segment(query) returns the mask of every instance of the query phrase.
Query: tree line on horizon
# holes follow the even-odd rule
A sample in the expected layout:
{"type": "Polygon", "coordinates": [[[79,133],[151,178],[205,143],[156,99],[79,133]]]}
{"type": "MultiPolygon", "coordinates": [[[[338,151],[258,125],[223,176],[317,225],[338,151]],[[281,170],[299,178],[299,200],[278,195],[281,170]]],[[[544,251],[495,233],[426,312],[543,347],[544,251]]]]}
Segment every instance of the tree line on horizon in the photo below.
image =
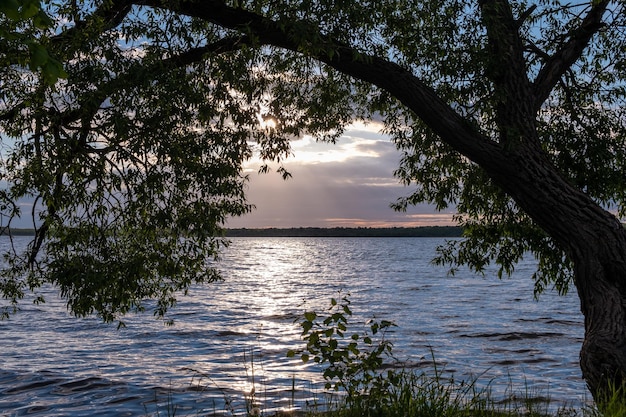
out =
{"type": "Polygon", "coordinates": [[[226,237],[461,237],[463,233],[463,228],[456,226],[421,226],[417,227],[332,227],[328,228],[320,227],[267,228],[240,228],[226,229],[226,237]]]}

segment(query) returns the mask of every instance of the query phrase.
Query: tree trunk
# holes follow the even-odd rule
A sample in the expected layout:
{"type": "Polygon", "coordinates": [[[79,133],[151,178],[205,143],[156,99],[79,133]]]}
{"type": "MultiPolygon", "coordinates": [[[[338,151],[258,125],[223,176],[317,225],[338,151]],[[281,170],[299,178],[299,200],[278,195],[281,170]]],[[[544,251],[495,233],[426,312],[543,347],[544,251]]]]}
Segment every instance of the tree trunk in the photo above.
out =
{"type": "Polygon", "coordinates": [[[565,250],[574,264],[575,283],[585,321],[585,336],[580,355],[582,374],[594,398],[599,405],[614,389],[624,389],[626,382],[626,231],[615,216],[603,209],[584,193],[566,182],[542,152],[531,147],[515,151],[508,159],[510,169],[494,171],[485,166],[493,179],[515,199],[519,206],[565,250]]]}
{"type": "Polygon", "coordinates": [[[581,302],[581,309],[585,318],[585,338],[581,349],[580,363],[584,378],[596,402],[600,405],[615,389],[623,389],[626,382],[626,295],[624,289],[624,279],[626,275],[623,265],[626,248],[607,234],[599,233],[597,242],[605,253],[606,248],[622,248],[621,260],[597,255],[596,249],[586,242],[579,242],[578,246],[583,258],[574,259],[577,289],[581,302]]]}

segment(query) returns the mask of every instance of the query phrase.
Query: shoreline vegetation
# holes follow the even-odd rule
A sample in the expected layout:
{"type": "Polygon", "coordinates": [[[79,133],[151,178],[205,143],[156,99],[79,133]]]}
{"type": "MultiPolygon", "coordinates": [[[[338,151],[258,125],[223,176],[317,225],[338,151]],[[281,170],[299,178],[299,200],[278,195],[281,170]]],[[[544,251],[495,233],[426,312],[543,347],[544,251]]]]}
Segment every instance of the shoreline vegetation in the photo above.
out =
{"type": "Polygon", "coordinates": [[[10,236],[8,235],[17,236],[34,236],[35,234],[35,229],[13,228],[10,229],[6,227],[2,227],[4,228],[0,228],[0,236],[10,236]]]}
{"type": "Polygon", "coordinates": [[[315,227],[285,228],[235,228],[226,230],[226,237],[461,237],[463,232],[462,227],[452,226],[423,226],[421,227],[391,227],[387,228],[365,227],[335,227],[331,228],[315,227]]]}
{"type": "MultiPolygon", "coordinates": [[[[318,364],[324,380],[324,388],[303,400],[297,398],[295,381],[279,392],[284,402],[286,393],[290,393],[289,403],[282,409],[276,409],[272,398],[265,393],[262,376],[254,369],[263,360],[254,358],[254,348],[244,363],[250,391],[237,393],[233,398],[223,390],[225,407],[222,413],[201,411],[185,416],[268,417],[626,417],[626,410],[618,389],[599,404],[573,399],[572,403],[553,403],[548,393],[528,385],[514,386],[512,379],[503,390],[495,386],[493,381],[479,381],[480,375],[459,381],[436,360],[435,353],[431,350],[431,364],[419,369],[407,369],[393,356],[393,342],[386,338],[388,330],[396,326],[393,322],[373,319],[355,328],[348,294],[330,300],[330,307],[320,311],[305,311],[296,321],[302,329],[301,337],[306,346],[287,351],[287,358],[300,358],[303,364],[310,362],[318,364]]],[[[174,397],[169,394],[162,410],[169,416],[178,415],[174,397]]],[[[200,374],[196,382],[200,384],[205,378],[213,383],[210,376],[200,374]]]]}
{"type": "MultiPolygon", "coordinates": [[[[461,237],[463,232],[463,228],[456,226],[421,226],[419,227],[389,227],[385,228],[369,227],[334,227],[330,228],[318,227],[271,228],[237,228],[225,229],[225,237],[232,237],[347,237],[461,237]]],[[[0,231],[0,236],[32,236],[36,233],[34,229],[13,228],[9,229],[3,227],[0,231]]]]}

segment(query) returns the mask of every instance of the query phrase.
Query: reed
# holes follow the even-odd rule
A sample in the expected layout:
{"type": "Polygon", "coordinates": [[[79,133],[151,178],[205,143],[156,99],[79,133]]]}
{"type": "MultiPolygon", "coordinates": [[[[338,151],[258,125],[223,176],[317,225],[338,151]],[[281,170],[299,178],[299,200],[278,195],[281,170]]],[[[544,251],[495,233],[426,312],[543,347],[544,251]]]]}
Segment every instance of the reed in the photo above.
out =
{"type": "Polygon", "coordinates": [[[576,409],[572,407],[552,407],[549,397],[534,393],[525,387],[515,392],[512,387],[507,387],[507,395],[503,397],[494,395],[490,385],[479,387],[478,380],[458,381],[440,374],[418,373],[414,371],[403,370],[395,373],[395,377],[390,390],[364,396],[358,396],[350,399],[343,393],[332,390],[321,393],[315,404],[303,405],[297,410],[297,404],[293,404],[290,410],[281,411],[265,410],[262,402],[258,402],[248,394],[243,395],[248,401],[238,409],[231,404],[239,402],[227,398],[225,402],[231,405],[221,410],[196,411],[184,414],[176,411],[172,397],[168,395],[168,406],[157,416],[194,416],[213,417],[217,416],[236,417],[255,417],[259,416],[272,417],[622,417],[626,416],[626,408],[619,408],[615,402],[610,410],[604,408],[602,413],[596,406],[582,409],[576,409]]]}
{"type": "MultiPolygon", "coordinates": [[[[468,380],[457,380],[446,375],[434,363],[430,371],[400,370],[385,374],[385,378],[392,377],[388,384],[389,389],[370,392],[366,395],[347,396],[345,392],[333,389],[322,391],[314,403],[298,404],[294,397],[290,410],[280,411],[264,409],[265,401],[258,401],[253,392],[242,394],[245,400],[243,404],[224,394],[226,407],[220,410],[207,410],[185,413],[176,409],[173,396],[168,394],[166,406],[156,416],[247,417],[263,416],[268,417],[626,417],[626,407],[619,399],[618,393],[607,396],[606,400],[601,406],[591,405],[580,408],[552,405],[549,396],[525,386],[514,387],[512,382],[503,390],[488,383],[484,383],[477,378],[468,380]],[[506,393],[497,395],[493,392],[506,393]],[[240,403],[239,407],[232,406],[240,403]]],[[[260,392],[264,387],[252,387],[260,392]]]]}

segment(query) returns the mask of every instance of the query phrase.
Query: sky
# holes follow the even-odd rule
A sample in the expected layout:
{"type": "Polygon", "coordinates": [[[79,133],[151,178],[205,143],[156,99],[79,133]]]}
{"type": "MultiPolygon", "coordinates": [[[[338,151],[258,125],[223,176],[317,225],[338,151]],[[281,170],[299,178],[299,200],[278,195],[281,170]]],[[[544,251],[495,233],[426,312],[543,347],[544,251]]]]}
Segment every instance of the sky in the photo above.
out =
{"type": "Polygon", "coordinates": [[[452,220],[453,211],[437,212],[432,206],[422,205],[411,208],[405,213],[396,212],[389,206],[400,197],[411,194],[411,188],[403,186],[392,173],[398,167],[401,154],[390,140],[379,133],[381,125],[375,122],[366,123],[358,122],[350,126],[336,144],[319,143],[307,136],[292,142],[293,156],[287,159],[283,165],[293,176],[285,181],[276,171],[277,164],[271,173],[258,174],[259,160],[252,160],[244,167],[250,178],[248,201],[257,207],[249,214],[229,220],[226,226],[230,228],[348,227],[406,227],[454,224],[452,220]]]}

